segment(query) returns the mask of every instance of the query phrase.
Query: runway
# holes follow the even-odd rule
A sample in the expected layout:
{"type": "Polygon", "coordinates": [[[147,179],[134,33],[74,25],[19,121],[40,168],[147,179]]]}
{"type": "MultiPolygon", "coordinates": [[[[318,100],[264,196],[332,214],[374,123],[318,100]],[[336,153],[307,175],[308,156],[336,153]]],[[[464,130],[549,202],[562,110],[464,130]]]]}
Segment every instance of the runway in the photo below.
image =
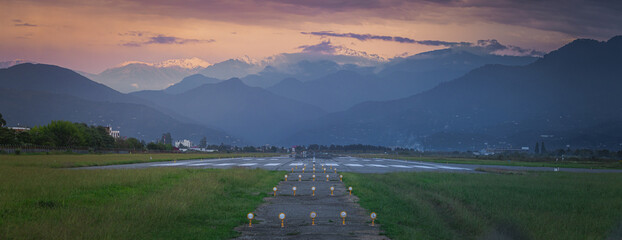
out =
{"type": "MultiPolygon", "coordinates": [[[[342,172],[373,173],[383,173],[404,171],[427,172],[446,172],[479,173],[476,169],[481,168],[490,168],[523,171],[556,171],[553,167],[531,167],[488,165],[452,164],[411,161],[380,158],[363,158],[347,156],[328,159],[315,159],[311,158],[301,159],[297,159],[286,156],[280,156],[278,157],[248,158],[201,159],[158,162],[129,164],[102,166],[84,167],[79,169],[128,169],[158,167],[210,168],[216,168],[218,169],[239,167],[246,168],[258,168],[270,170],[274,170],[291,171],[292,168],[296,169],[301,168],[306,166],[306,171],[313,171],[312,166],[315,161],[316,173],[320,173],[324,172],[323,168],[327,168],[327,172],[334,172],[335,168],[342,172]]],[[[622,172],[622,170],[598,169],[560,168],[557,171],[575,172],[622,172]]]]}

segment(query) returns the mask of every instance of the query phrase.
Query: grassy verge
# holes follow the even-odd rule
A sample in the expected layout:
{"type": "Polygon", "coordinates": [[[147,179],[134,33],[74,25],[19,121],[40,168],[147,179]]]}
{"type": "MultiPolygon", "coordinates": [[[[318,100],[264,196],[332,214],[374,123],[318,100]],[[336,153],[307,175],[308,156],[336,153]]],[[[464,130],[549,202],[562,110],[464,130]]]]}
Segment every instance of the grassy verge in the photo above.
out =
{"type": "Polygon", "coordinates": [[[73,167],[98,166],[108,165],[137,163],[176,160],[201,159],[248,157],[264,157],[277,156],[280,154],[266,153],[217,153],[195,154],[184,154],[186,153],[174,154],[166,153],[164,154],[70,154],[48,155],[0,155],[0,165],[9,166],[30,166],[37,167],[41,166],[62,168],[73,167]]]}
{"type": "Polygon", "coordinates": [[[400,156],[396,156],[380,154],[367,154],[363,155],[357,155],[358,157],[373,158],[383,158],[416,161],[440,163],[472,164],[477,165],[489,165],[512,166],[539,167],[551,167],[574,168],[583,168],[606,169],[622,169],[622,162],[619,161],[615,162],[606,162],[576,161],[551,162],[539,161],[502,160],[475,159],[469,158],[453,158],[431,157],[400,156]]]}
{"type": "Polygon", "coordinates": [[[345,183],[353,187],[363,207],[378,214],[378,221],[391,239],[608,239],[622,239],[622,174],[557,173],[500,174],[457,174],[439,173],[343,174],[345,183]]]}
{"type": "MultiPolygon", "coordinates": [[[[224,239],[236,236],[233,227],[246,223],[245,214],[255,209],[266,195],[266,191],[278,182],[283,173],[260,170],[233,169],[221,170],[162,168],[119,170],[84,170],[49,168],[46,164],[35,166],[15,166],[11,164],[0,165],[0,239],[224,239]]],[[[48,157],[58,156],[37,156],[42,159],[34,161],[49,161],[48,157]]],[[[85,155],[86,156],[60,156],[65,157],[98,157],[85,155]]]]}

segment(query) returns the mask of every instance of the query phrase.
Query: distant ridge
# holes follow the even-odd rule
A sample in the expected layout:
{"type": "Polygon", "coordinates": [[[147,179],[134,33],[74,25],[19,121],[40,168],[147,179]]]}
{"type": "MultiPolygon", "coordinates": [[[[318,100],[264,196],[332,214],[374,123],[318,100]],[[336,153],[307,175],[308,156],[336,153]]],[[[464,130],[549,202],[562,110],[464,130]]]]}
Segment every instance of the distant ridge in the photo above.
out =
{"type": "Polygon", "coordinates": [[[307,122],[318,118],[324,114],[322,110],[314,106],[279,96],[261,88],[246,86],[238,77],[217,83],[205,84],[191,90],[176,94],[168,94],[164,91],[144,91],[132,93],[132,95],[151,101],[165,108],[172,109],[180,114],[203,124],[217,127],[248,140],[255,144],[272,144],[279,141],[292,132],[307,124],[307,122]]]}
{"type": "Polygon", "coordinates": [[[356,143],[414,147],[430,150],[480,150],[486,142],[489,146],[531,146],[537,141],[547,141],[547,147],[561,148],[570,145],[574,147],[615,148],[622,142],[622,97],[619,93],[622,88],[622,42],[618,36],[606,42],[581,39],[574,41],[527,66],[516,66],[488,65],[474,70],[464,76],[417,95],[393,101],[362,103],[346,111],[329,115],[310,128],[291,137],[288,142],[305,143],[337,144],[356,143]]]}
{"type": "Polygon", "coordinates": [[[110,125],[121,131],[122,136],[135,137],[149,141],[159,138],[164,132],[170,132],[174,138],[192,138],[197,141],[204,136],[214,143],[242,143],[242,141],[221,131],[208,128],[204,126],[182,122],[147,105],[149,102],[133,96],[120,93],[104,85],[94,82],[71,70],[51,65],[24,63],[5,69],[0,69],[0,111],[9,124],[18,124],[31,126],[45,124],[53,120],[64,120],[105,126],[110,125]]]}

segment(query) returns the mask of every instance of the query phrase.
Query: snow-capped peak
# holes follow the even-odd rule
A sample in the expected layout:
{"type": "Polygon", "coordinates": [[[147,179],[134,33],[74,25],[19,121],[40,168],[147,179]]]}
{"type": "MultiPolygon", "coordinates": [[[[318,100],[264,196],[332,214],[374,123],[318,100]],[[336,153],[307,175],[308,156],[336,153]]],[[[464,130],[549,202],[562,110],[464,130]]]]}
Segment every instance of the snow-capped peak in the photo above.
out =
{"type": "Polygon", "coordinates": [[[127,61],[125,62],[124,62],[116,66],[117,67],[123,67],[133,64],[140,64],[145,65],[152,66],[155,64],[139,61],[127,61]]]}
{"type": "Polygon", "coordinates": [[[235,60],[239,61],[244,62],[250,65],[256,65],[260,62],[246,55],[243,55],[245,56],[235,58],[235,60]]]}
{"type": "Polygon", "coordinates": [[[335,55],[341,55],[359,57],[378,62],[386,62],[389,60],[385,57],[381,56],[377,54],[370,54],[364,51],[360,51],[348,48],[342,46],[337,48],[336,48],[334,53],[332,54],[335,55]]]}
{"type": "Polygon", "coordinates": [[[204,68],[209,66],[212,65],[208,62],[196,57],[192,57],[194,58],[184,59],[172,59],[160,62],[155,64],[156,67],[169,67],[176,66],[187,69],[204,68]]]}
{"type": "Polygon", "coordinates": [[[127,61],[119,65],[118,67],[123,67],[132,64],[141,64],[160,68],[173,67],[178,67],[188,69],[204,68],[212,65],[208,62],[196,57],[186,59],[171,59],[156,63],[151,63],[139,61],[127,61]]]}

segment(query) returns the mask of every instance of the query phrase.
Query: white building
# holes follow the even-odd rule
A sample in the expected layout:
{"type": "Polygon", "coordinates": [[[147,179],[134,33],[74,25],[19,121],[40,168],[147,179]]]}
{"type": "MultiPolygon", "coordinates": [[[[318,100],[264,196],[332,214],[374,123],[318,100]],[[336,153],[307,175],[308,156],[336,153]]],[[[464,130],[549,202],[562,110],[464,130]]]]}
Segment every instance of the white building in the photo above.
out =
{"type": "Polygon", "coordinates": [[[175,143],[175,147],[179,148],[182,145],[188,148],[192,147],[192,142],[190,140],[184,139],[185,140],[176,141],[175,143]]]}
{"type": "Polygon", "coordinates": [[[119,138],[120,138],[120,131],[116,130],[112,130],[112,127],[109,126],[107,127],[106,128],[109,135],[116,139],[119,138]]]}
{"type": "Polygon", "coordinates": [[[17,132],[26,132],[30,131],[30,128],[24,127],[8,127],[8,128],[13,130],[17,132]]]}

